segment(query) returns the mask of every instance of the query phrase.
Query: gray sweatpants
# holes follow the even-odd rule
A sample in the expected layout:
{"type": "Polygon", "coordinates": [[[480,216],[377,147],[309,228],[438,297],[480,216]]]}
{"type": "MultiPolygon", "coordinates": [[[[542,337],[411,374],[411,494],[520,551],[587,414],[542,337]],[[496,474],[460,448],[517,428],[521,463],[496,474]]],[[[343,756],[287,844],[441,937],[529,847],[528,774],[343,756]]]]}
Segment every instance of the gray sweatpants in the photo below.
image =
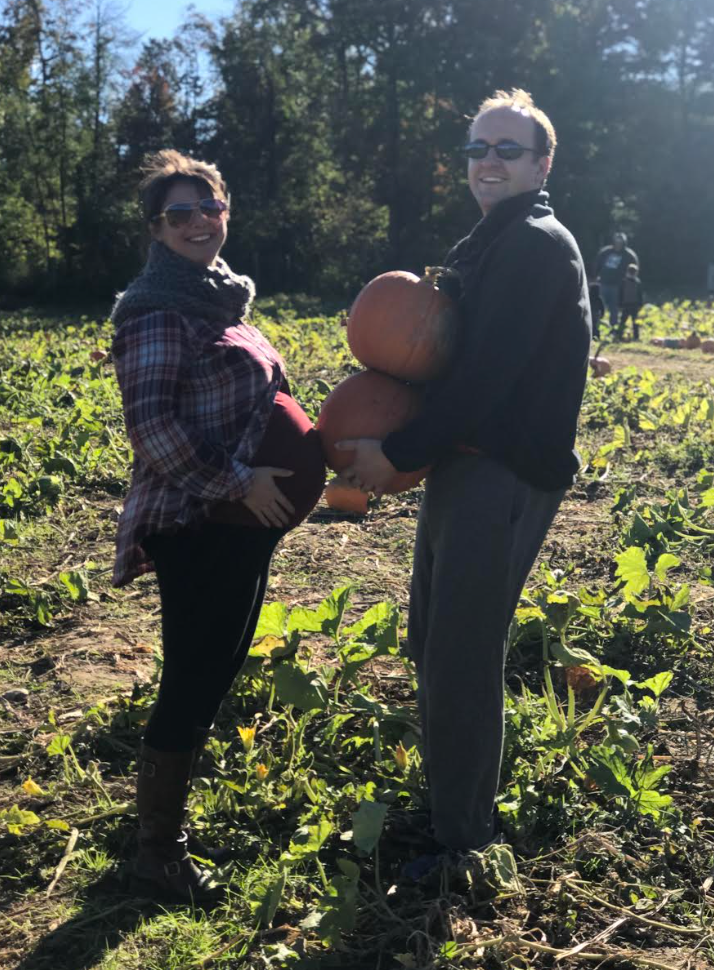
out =
{"type": "Polygon", "coordinates": [[[499,779],[503,742],[504,666],[507,632],[523,587],[565,492],[542,492],[523,482],[505,467],[483,456],[455,454],[437,465],[427,478],[426,491],[418,522],[409,614],[408,653],[416,664],[425,766],[430,790],[432,821],[438,842],[455,849],[477,848],[493,834],[493,810],[499,779]]]}

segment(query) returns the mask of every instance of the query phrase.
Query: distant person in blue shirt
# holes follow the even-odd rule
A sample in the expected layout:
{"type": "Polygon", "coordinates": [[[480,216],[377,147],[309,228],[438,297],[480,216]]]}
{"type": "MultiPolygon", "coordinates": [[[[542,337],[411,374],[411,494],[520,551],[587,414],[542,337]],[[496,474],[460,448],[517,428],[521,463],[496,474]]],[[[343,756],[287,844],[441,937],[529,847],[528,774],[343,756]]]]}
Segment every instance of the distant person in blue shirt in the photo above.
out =
{"type": "Polygon", "coordinates": [[[639,268],[639,260],[637,254],[631,249],[627,247],[627,236],[622,232],[615,232],[612,244],[601,249],[596,259],[594,275],[601,285],[601,296],[609,315],[610,328],[614,333],[618,327],[618,316],[620,292],[620,287],[626,275],[628,265],[633,263],[639,268]]]}

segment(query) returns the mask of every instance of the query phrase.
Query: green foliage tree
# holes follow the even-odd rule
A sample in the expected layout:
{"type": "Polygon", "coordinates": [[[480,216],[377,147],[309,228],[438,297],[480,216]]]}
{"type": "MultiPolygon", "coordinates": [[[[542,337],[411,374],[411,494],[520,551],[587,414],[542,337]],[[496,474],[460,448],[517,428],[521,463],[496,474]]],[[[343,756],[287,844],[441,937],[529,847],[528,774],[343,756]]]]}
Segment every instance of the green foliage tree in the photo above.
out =
{"type": "Polygon", "coordinates": [[[714,151],[714,8],[704,0],[397,0],[241,0],[230,17],[214,23],[192,11],[173,39],[147,41],[137,53],[121,12],[105,0],[0,0],[0,259],[0,284],[6,291],[110,293],[137,271],[141,261],[135,191],[145,152],[172,146],[218,162],[231,189],[233,217],[226,257],[256,279],[261,292],[303,290],[348,295],[376,272],[436,263],[455,240],[469,231],[479,214],[464,182],[465,165],[456,153],[479,102],[497,87],[526,86],[557,124],[559,147],[549,187],[559,214],[575,233],[589,261],[616,228],[626,230],[640,255],[647,292],[703,287],[704,267],[714,256],[714,204],[706,161],[714,151]]]}
{"type": "Polygon", "coordinates": [[[40,266],[45,264],[51,250],[51,244],[33,194],[33,177],[28,156],[27,130],[24,116],[34,51],[34,36],[32,12],[26,3],[15,2],[6,4],[0,20],[0,144],[2,148],[0,159],[0,222],[4,229],[0,236],[0,287],[12,289],[32,278],[40,266]]]}

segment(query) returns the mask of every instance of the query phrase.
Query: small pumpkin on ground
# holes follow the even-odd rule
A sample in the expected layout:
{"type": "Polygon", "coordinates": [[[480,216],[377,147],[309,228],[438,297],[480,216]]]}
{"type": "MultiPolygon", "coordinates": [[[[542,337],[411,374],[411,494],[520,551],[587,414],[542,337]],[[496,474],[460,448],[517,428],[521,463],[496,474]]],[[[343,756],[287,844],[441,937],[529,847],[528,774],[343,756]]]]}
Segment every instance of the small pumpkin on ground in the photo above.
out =
{"type": "Polygon", "coordinates": [[[602,377],[611,372],[612,368],[611,362],[606,358],[600,356],[600,351],[602,347],[602,342],[600,342],[593,356],[589,356],[589,364],[593,372],[593,377],[602,377]]]}
{"type": "Polygon", "coordinates": [[[353,486],[338,475],[328,483],[324,495],[328,507],[340,512],[359,514],[366,514],[368,510],[368,494],[353,486]]]}
{"type": "Polygon", "coordinates": [[[442,374],[453,353],[458,332],[459,317],[456,305],[444,288],[454,285],[454,271],[437,267],[427,269],[421,279],[412,273],[401,271],[388,272],[373,279],[360,292],[351,308],[347,324],[348,343],[353,354],[363,365],[402,380],[417,382],[432,380],[442,374]]]}
{"type": "Polygon", "coordinates": [[[714,353],[714,339],[710,338],[707,338],[701,341],[701,348],[702,352],[707,353],[714,353]]]}
{"type": "Polygon", "coordinates": [[[611,363],[608,358],[596,356],[589,358],[589,363],[595,377],[602,377],[610,373],[612,369],[611,363]]]}
{"type": "Polygon", "coordinates": [[[701,340],[699,336],[696,331],[692,331],[684,340],[684,345],[686,349],[698,349],[701,345],[701,340]]]}
{"type": "MultiPolygon", "coordinates": [[[[420,411],[421,397],[416,388],[373,370],[366,370],[351,376],[339,383],[324,401],[316,426],[321,437],[326,461],[330,468],[339,473],[349,467],[354,459],[354,451],[336,450],[335,445],[338,441],[362,438],[385,439],[388,434],[405,426],[420,411]]],[[[395,493],[414,487],[426,475],[428,468],[419,471],[398,473],[388,484],[384,492],[395,493]]]]}
{"type": "Polygon", "coordinates": [[[583,666],[574,666],[565,668],[566,683],[577,694],[587,693],[597,687],[598,681],[590,670],[583,666]]]}

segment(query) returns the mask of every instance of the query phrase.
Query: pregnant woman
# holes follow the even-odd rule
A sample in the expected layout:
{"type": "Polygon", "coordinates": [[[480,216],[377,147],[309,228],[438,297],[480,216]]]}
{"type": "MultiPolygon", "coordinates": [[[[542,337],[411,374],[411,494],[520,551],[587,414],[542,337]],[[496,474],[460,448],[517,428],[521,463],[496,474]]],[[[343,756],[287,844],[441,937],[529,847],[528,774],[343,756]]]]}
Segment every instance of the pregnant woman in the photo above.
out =
{"type": "Polygon", "coordinates": [[[133,872],[141,878],[185,901],[209,896],[207,873],[198,867],[188,853],[218,857],[184,830],[185,807],[193,768],[220,705],[247,656],[264,597],[271,557],[280,538],[312,511],[323,489],[325,470],[318,436],[304,412],[291,396],[280,355],[247,319],[255,288],[249,278],[236,275],[219,256],[227,234],[229,207],[225,183],[216,167],[166,149],[147,159],[138,193],[151,241],[146,267],[118,299],[112,314],[115,330],[113,348],[127,431],[134,453],[131,484],[119,523],[114,585],[120,586],[155,568],[161,600],[164,659],[158,697],[145,732],[138,763],[139,849],[133,872]]]}

